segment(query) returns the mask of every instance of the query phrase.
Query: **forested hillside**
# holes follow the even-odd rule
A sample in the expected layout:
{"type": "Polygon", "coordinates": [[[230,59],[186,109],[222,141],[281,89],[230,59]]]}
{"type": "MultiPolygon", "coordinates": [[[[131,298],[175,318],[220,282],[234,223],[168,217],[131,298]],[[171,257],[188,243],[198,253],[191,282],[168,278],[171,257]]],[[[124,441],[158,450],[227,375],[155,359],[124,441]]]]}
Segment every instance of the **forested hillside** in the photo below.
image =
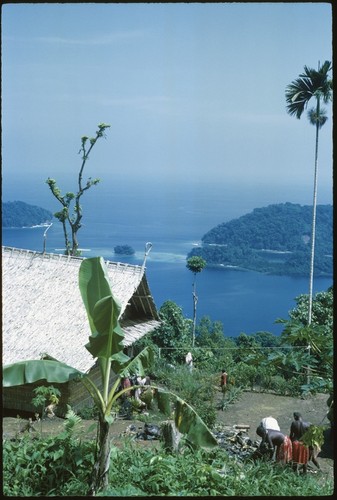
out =
{"type": "MultiPolygon", "coordinates": [[[[187,256],[199,255],[203,257],[209,265],[236,266],[254,270],[279,274],[304,275],[308,273],[310,258],[310,245],[312,218],[312,207],[289,203],[284,203],[256,209],[252,212],[241,217],[218,225],[205,234],[202,238],[202,246],[192,250],[187,256]]],[[[316,275],[332,275],[332,205],[318,205],[316,222],[315,269],[316,275]]]]}
{"type": "Polygon", "coordinates": [[[41,224],[47,222],[51,220],[53,216],[51,212],[47,210],[40,207],[28,204],[21,201],[15,201],[13,202],[6,202],[2,203],[2,223],[3,227],[19,227],[28,226],[28,227],[41,224]]]}

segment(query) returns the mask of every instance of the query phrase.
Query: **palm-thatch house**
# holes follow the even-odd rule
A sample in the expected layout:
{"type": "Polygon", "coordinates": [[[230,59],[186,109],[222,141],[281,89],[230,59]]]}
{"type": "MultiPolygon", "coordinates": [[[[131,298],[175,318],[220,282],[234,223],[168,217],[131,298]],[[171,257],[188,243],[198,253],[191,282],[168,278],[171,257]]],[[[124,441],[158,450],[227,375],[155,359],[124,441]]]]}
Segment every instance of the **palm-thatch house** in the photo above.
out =
{"type": "MultiPolygon", "coordinates": [[[[3,287],[2,291],[3,329],[3,365],[31,359],[40,359],[44,357],[61,361],[83,372],[89,372],[92,379],[99,382],[99,368],[95,364],[95,360],[84,346],[91,334],[86,312],[81,296],[78,284],[79,267],[83,258],[2,247],[2,269],[3,287]]],[[[135,341],[160,325],[155,304],[150,292],[145,273],[145,259],[143,266],[139,266],[106,261],[112,292],[122,305],[119,321],[125,333],[124,345],[129,349],[135,341]]],[[[3,388],[3,404],[6,409],[29,411],[35,411],[30,401],[34,397],[33,390],[35,386],[27,385],[13,388],[3,388]]],[[[75,410],[91,404],[91,398],[80,382],[70,381],[60,387],[62,396],[58,407],[62,414],[66,404],[70,404],[75,410]]]]}

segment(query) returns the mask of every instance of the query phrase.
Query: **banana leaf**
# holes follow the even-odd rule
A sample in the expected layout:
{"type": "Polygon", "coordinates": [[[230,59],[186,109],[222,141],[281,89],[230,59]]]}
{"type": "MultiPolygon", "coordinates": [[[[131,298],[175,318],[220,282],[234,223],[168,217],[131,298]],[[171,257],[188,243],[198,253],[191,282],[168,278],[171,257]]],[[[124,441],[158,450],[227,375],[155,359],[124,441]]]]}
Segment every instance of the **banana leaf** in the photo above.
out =
{"type": "Polygon", "coordinates": [[[123,353],[123,347],[124,333],[118,321],[121,309],[121,305],[117,299],[113,297],[110,286],[107,270],[103,258],[99,257],[93,257],[95,258],[85,259],[81,264],[79,272],[79,285],[82,297],[86,310],[92,334],[89,338],[89,343],[85,346],[91,354],[99,359],[103,376],[105,373],[107,360],[112,361],[112,367],[115,372],[119,367],[128,362],[130,358],[123,353]]]}
{"type": "Polygon", "coordinates": [[[194,410],[193,408],[184,401],[177,397],[175,413],[175,423],[180,433],[185,434],[186,439],[195,446],[198,446],[204,448],[212,448],[218,445],[216,438],[213,435],[201,418],[194,410]]]}
{"type": "Polygon", "coordinates": [[[93,258],[89,258],[82,261],[79,272],[79,289],[86,309],[92,334],[96,331],[93,319],[93,311],[97,302],[104,297],[112,295],[107,271],[103,257],[95,257],[93,258]]]}
{"type": "Polygon", "coordinates": [[[3,369],[3,387],[9,387],[33,383],[41,380],[45,380],[50,383],[64,383],[75,378],[84,376],[85,374],[70,366],[55,360],[28,360],[4,366],[3,369]]]}
{"type": "Polygon", "coordinates": [[[210,449],[218,446],[217,440],[213,435],[210,430],[201,418],[189,404],[173,393],[157,388],[154,395],[158,405],[159,410],[163,412],[165,415],[170,416],[170,401],[172,398],[175,404],[174,419],[176,427],[194,447],[200,447],[206,449],[210,449]]]}
{"type": "Polygon", "coordinates": [[[133,375],[141,376],[142,378],[146,374],[145,370],[150,367],[154,360],[154,354],[153,350],[149,347],[145,347],[141,352],[126,364],[124,363],[125,366],[121,366],[117,373],[122,377],[129,377],[133,375]]]}
{"type": "Polygon", "coordinates": [[[99,300],[95,305],[92,314],[92,319],[96,329],[95,333],[89,337],[89,343],[85,346],[94,357],[103,358],[110,358],[114,355],[116,360],[116,354],[122,353],[124,347],[123,345],[124,333],[118,322],[118,317],[120,310],[120,306],[111,295],[99,300]]]}
{"type": "Polygon", "coordinates": [[[157,389],[155,393],[155,398],[157,402],[158,406],[158,408],[164,415],[169,416],[171,415],[171,409],[170,398],[168,393],[160,389],[157,389]]]}

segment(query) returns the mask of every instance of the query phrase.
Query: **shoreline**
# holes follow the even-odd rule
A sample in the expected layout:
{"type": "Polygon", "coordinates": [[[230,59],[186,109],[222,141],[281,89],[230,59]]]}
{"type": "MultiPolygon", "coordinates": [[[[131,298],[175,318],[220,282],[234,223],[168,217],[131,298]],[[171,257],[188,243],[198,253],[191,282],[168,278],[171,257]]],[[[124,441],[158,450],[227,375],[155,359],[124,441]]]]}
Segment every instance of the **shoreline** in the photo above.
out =
{"type": "MultiPolygon", "coordinates": [[[[207,264],[206,268],[222,270],[224,271],[228,270],[232,271],[255,272],[261,274],[267,275],[278,276],[282,276],[298,278],[303,278],[307,277],[307,274],[295,273],[282,273],[274,271],[266,271],[234,265],[226,264],[207,264]]],[[[333,273],[321,273],[313,276],[316,278],[333,278],[333,273]]]]}

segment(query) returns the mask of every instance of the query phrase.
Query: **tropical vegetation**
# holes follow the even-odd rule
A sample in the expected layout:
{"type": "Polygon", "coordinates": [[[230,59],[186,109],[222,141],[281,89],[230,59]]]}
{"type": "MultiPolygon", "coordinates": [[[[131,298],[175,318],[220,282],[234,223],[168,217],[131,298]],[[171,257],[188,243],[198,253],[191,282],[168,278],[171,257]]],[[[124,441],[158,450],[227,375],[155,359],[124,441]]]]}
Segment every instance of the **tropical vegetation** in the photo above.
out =
{"type": "MultiPolygon", "coordinates": [[[[135,343],[136,350],[148,346],[153,346],[160,359],[157,367],[152,375],[167,385],[174,377],[170,371],[170,365],[177,367],[184,363],[184,356],[188,351],[192,352],[195,368],[193,377],[195,378],[197,369],[201,370],[206,381],[208,376],[218,374],[225,366],[229,374],[229,387],[253,388],[265,391],[272,390],[285,395],[298,396],[322,391],[328,393],[333,389],[333,290],[331,286],[327,291],[316,293],[313,302],[313,322],[308,326],[306,319],[308,295],[300,295],[295,299],[296,305],[289,313],[289,319],[275,319],[284,325],[281,336],[261,331],[249,336],[243,332],[237,337],[225,337],[222,322],[212,320],[207,316],[200,319],[196,329],[195,345],[192,349],[190,332],[192,328],[191,319],[184,317],[182,309],[170,301],[165,302],[159,311],[161,325],[151,334],[135,343]],[[310,380],[308,385],[308,368],[310,372],[310,380]]],[[[194,407],[199,411],[197,400],[194,407]]]]}
{"type": "MultiPolygon", "coordinates": [[[[149,345],[142,350],[132,359],[124,353],[124,333],[119,324],[121,306],[112,294],[106,267],[103,258],[95,257],[82,261],[79,273],[79,287],[86,310],[92,334],[86,347],[99,364],[101,373],[101,383],[95,384],[87,374],[55,360],[31,360],[4,366],[3,371],[3,386],[10,387],[45,380],[51,383],[63,383],[74,378],[80,379],[90,394],[98,411],[98,437],[94,463],[88,488],[88,494],[92,495],[108,485],[111,451],[111,442],[109,438],[110,426],[116,417],[115,410],[116,401],[132,389],[121,387],[121,379],[135,375],[143,376],[153,361],[153,354],[149,345]]],[[[212,448],[218,443],[206,425],[192,407],[180,397],[162,388],[154,387],[153,395],[161,412],[170,417],[173,410],[169,401],[174,398],[174,424],[179,432],[186,435],[186,439],[192,447],[212,448]]]]}
{"type": "MultiPolygon", "coordinates": [[[[222,223],[208,231],[202,238],[202,246],[193,248],[187,257],[200,256],[206,260],[208,266],[236,267],[277,274],[298,275],[307,275],[310,268],[310,240],[312,207],[290,203],[283,203],[255,209],[250,213],[246,214],[237,219],[222,223]]],[[[317,228],[315,270],[315,275],[332,275],[332,243],[333,239],[332,210],[332,205],[318,205],[317,210],[317,228]]]]}
{"type": "MultiPolygon", "coordinates": [[[[111,450],[111,466],[109,474],[109,483],[106,489],[98,492],[97,496],[127,497],[150,496],[244,496],[265,496],[269,497],[280,496],[298,497],[327,496],[333,494],[333,484],[329,481],[320,481],[311,476],[304,478],[291,472],[291,470],[264,462],[256,462],[248,461],[243,464],[230,458],[222,449],[216,447],[213,451],[193,450],[187,448],[179,454],[166,453],[160,448],[141,448],[131,441],[125,440],[122,447],[113,446],[111,450]]],[[[3,492],[5,496],[35,496],[39,497],[54,496],[66,496],[73,497],[86,495],[86,486],[90,478],[90,473],[94,460],[94,443],[81,438],[80,420],[70,413],[66,418],[64,431],[56,437],[31,439],[28,435],[17,441],[8,441],[4,443],[3,477],[4,485],[3,492]]]]}
{"type": "MultiPolygon", "coordinates": [[[[300,118],[311,97],[316,98],[316,108],[308,113],[310,122],[316,126],[315,170],[313,216],[310,208],[288,203],[258,209],[240,219],[219,225],[204,236],[202,247],[194,249],[187,257],[187,268],[194,274],[193,291],[194,311],[193,320],[186,318],[178,305],[170,301],[164,303],[158,312],[162,323],[153,332],[135,343],[132,358],[124,352],[124,333],[119,323],[122,308],[112,293],[104,260],[98,257],[82,260],[79,275],[79,286],[91,332],[86,348],[100,367],[101,379],[97,384],[85,373],[52,359],[30,360],[3,367],[3,385],[7,387],[43,381],[48,385],[35,390],[33,403],[42,416],[48,403],[57,404],[60,394],[52,384],[61,384],[74,379],[81,381],[91,395],[98,424],[96,441],[84,438],[80,431],[81,417],[68,407],[63,432],[54,437],[22,435],[3,442],[3,464],[4,492],[6,496],[79,496],[83,495],[122,496],[206,496],[295,496],[332,495],[333,483],[308,477],[305,481],[287,468],[275,464],[248,460],[241,464],[220,449],[212,431],[218,409],[226,410],[245,389],[273,392],[277,394],[305,397],[317,392],[326,393],[330,410],[333,405],[333,381],[332,288],[312,296],[312,273],[332,274],[332,207],[316,205],[317,181],[318,131],[327,120],[320,104],[331,100],[332,84],[328,76],[332,65],[327,61],[316,71],[305,67],[304,73],[287,88],[288,112],[300,118]],[[297,297],[296,306],[289,314],[289,319],[276,319],[285,326],[279,338],[262,331],[249,336],[243,332],[236,338],[225,337],[222,323],[204,317],[196,322],[196,277],[206,265],[235,266],[283,274],[306,274],[310,262],[310,294],[297,297]],[[111,446],[110,428],[123,408],[124,397],[132,388],[121,386],[122,378],[149,375],[152,381],[144,401],[153,418],[161,419],[158,414],[164,414],[175,430],[183,435],[176,450],[159,445],[151,449],[141,449],[125,438],[123,447],[111,446]],[[217,396],[218,376],[225,366],[228,373],[228,390],[220,402],[217,396]],[[192,372],[185,364],[185,352],[192,352],[194,363],[192,372]]],[[[78,176],[78,191],[62,194],[54,179],[48,178],[46,183],[62,208],[53,215],[62,223],[66,254],[79,254],[78,234],[83,214],[80,201],[84,193],[100,180],[90,178],[83,185],[83,171],[93,147],[110,126],[101,122],[94,138],[82,137],[80,151],[82,162],[78,176]]],[[[306,438],[311,442],[322,443],[323,429],[317,425],[306,438]]],[[[129,412],[139,412],[136,402],[131,396],[129,412]]],[[[124,246],[115,247],[116,254],[125,250],[124,246]]]]}
{"type": "MultiPolygon", "coordinates": [[[[192,322],[175,303],[168,301],[159,310],[161,325],[153,333],[135,342],[135,358],[123,361],[125,355],[118,345],[118,307],[109,294],[96,302],[97,297],[104,295],[104,268],[97,259],[87,259],[80,285],[93,333],[87,346],[93,352],[101,347],[99,361],[106,375],[108,368],[107,338],[115,338],[111,359],[120,381],[121,376],[134,373],[148,374],[161,397],[153,399],[148,408],[149,416],[143,415],[144,422],[162,422],[159,405],[165,406],[168,400],[165,395],[175,394],[177,425],[181,417],[189,415],[187,428],[201,425],[205,429],[212,429],[216,421],[216,411],[221,408],[225,411],[245,389],[292,396],[307,397],[318,392],[327,394],[327,406],[333,404],[332,393],[332,317],[333,289],[315,294],[313,302],[313,323],[306,325],[307,294],[296,298],[296,307],[290,311],[281,337],[267,332],[256,332],[253,336],[242,333],[236,338],[225,337],[222,324],[207,317],[201,318],[197,325],[195,347],[191,348],[192,322]],[[216,397],[219,373],[225,366],[229,374],[227,396],[221,401],[216,397]],[[195,363],[192,374],[185,365],[184,354],[191,349],[195,363]],[[86,298],[89,285],[96,290],[91,298],[86,298]],[[312,371],[309,384],[307,378],[308,365],[312,371]],[[106,335],[108,323],[113,336],[106,335]],[[307,348],[309,338],[312,346],[311,353],[307,348]],[[297,327],[303,320],[305,325],[302,329],[297,327]],[[114,304],[115,314],[109,310],[114,304]]],[[[81,431],[81,418],[68,408],[63,431],[57,437],[23,434],[14,441],[4,440],[3,457],[4,493],[9,496],[82,496],[89,493],[99,496],[149,496],[154,495],[205,496],[271,496],[331,495],[333,488],[332,482],[309,476],[305,481],[288,469],[272,463],[233,460],[220,446],[204,448],[193,445],[193,434],[186,433],[178,452],[168,452],[160,442],[150,449],[141,447],[126,437],[120,446],[111,445],[105,480],[100,487],[93,488],[93,480],[99,463],[98,458],[104,432],[119,412],[123,410],[122,393],[115,378],[105,400],[105,389],[101,392],[90,383],[90,390],[97,403],[99,430],[97,441],[86,439],[81,431]]],[[[52,383],[58,369],[58,381],[78,376],[85,382],[85,377],[71,368],[51,360],[35,364],[25,362],[16,366],[15,370],[4,367],[4,380],[16,384],[39,379],[52,383]]],[[[53,386],[35,395],[37,407],[45,406],[55,392],[53,386]]],[[[322,426],[314,426],[309,437],[322,442],[322,426]]],[[[131,411],[142,419],[135,405],[131,411]]],[[[169,418],[174,407],[169,407],[169,418]]]]}
{"type": "Polygon", "coordinates": [[[2,202],[2,225],[4,228],[9,227],[31,227],[37,225],[46,224],[50,222],[53,216],[52,212],[41,207],[33,205],[20,201],[15,201],[11,202],[2,202]]]}

